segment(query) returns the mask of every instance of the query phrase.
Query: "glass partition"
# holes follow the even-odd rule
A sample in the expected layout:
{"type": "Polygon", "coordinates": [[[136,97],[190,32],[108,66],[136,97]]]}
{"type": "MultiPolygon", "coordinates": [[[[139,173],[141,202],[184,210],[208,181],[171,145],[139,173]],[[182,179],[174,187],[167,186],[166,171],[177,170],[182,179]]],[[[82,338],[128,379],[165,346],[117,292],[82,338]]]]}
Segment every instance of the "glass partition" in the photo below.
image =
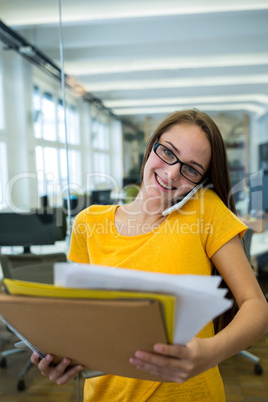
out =
{"type": "Polygon", "coordinates": [[[57,232],[62,240],[64,232],[57,227],[67,223],[70,231],[73,217],[82,209],[94,202],[97,192],[111,195],[109,199],[105,198],[105,203],[122,202],[118,196],[122,187],[124,172],[123,163],[122,124],[99,100],[93,97],[75,80],[71,76],[64,73],[64,54],[69,51],[69,45],[64,47],[64,37],[68,35],[69,2],[53,1],[48,2],[28,0],[9,0],[1,3],[0,67],[0,156],[1,160],[0,213],[39,214],[54,214],[55,210],[64,212],[56,215],[57,232]]]}
{"type": "MultiPolygon", "coordinates": [[[[4,232],[9,226],[19,233],[27,230],[27,221],[32,222],[34,216],[38,216],[38,222],[47,225],[40,228],[45,232],[48,222],[54,221],[54,238],[42,241],[42,236],[34,237],[21,236],[21,240],[16,242],[11,250],[7,249],[8,244],[3,240],[0,246],[2,252],[21,252],[22,248],[33,246],[30,251],[39,252],[48,252],[60,247],[62,251],[66,251],[66,247],[61,242],[66,236],[66,217],[68,213],[68,209],[62,209],[68,188],[67,162],[66,143],[64,133],[64,124],[63,95],[61,83],[60,63],[56,64],[39,48],[40,40],[38,30],[44,16],[39,10],[43,9],[44,2],[23,0],[19,2],[11,0],[1,2],[0,43],[0,158],[1,162],[0,185],[0,213],[5,215],[0,231],[4,232]],[[19,214],[23,219],[14,220],[14,214],[19,214]],[[24,228],[20,227],[24,221],[24,228]]],[[[72,157],[79,166],[78,158],[74,156],[75,149],[79,143],[79,123],[77,105],[77,97],[67,92],[66,97],[66,111],[67,119],[70,129],[70,144],[74,149],[70,150],[72,157]]],[[[49,4],[51,22],[57,29],[53,45],[60,54],[59,15],[59,5],[57,1],[49,4]]],[[[75,177],[74,181],[79,183],[79,177],[75,177]]]]}

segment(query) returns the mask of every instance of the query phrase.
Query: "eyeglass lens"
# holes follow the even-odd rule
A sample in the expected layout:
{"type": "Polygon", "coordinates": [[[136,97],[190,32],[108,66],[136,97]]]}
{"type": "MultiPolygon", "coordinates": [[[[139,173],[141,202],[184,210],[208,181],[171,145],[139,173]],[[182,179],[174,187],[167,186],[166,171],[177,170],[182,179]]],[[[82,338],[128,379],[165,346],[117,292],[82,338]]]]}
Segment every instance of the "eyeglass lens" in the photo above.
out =
{"type": "Polygon", "coordinates": [[[191,181],[195,183],[198,183],[203,177],[199,172],[190,166],[183,163],[174,155],[174,153],[167,148],[161,144],[158,144],[157,148],[155,150],[156,154],[166,163],[171,165],[176,163],[180,163],[180,173],[186,178],[191,181]]]}

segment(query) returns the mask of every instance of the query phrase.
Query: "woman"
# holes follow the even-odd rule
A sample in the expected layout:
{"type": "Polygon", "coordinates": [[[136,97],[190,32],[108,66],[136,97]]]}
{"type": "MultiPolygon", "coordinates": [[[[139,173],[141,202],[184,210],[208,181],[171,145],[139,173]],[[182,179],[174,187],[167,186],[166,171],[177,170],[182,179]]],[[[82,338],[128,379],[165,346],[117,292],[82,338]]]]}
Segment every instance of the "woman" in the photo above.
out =
{"type": "MultiPolygon", "coordinates": [[[[77,215],[73,231],[69,257],[73,262],[99,264],[118,267],[169,273],[210,275],[216,269],[235,297],[239,310],[231,322],[223,329],[215,334],[213,323],[209,324],[186,345],[154,344],[154,354],[138,351],[130,359],[130,364],[161,377],[167,382],[144,381],[109,375],[85,381],[84,401],[91,401],[225,401],[223,385],[217,366],[220,362],[246,348],[268,331],[268,312],[267,303],[259,287],[242,248],[240,240],[247,228],[235,215],[235,208],[230,186],[226,154],[222,138],[218,128],[208,115],[194,110],[173,113],[160,124],[148,144],[141,172],[141,189],[135,200],[124,206],[93,206],[77,215]],[[204,186],[184,205],[167,216],[163,216],[164,210],[184,197],[190,190],[205,182],[204,186]]],[[[59,384],[67,382],[81,370],[83,366],[68,368],[69,360],[64,358],[55,368],[48,366],[54,357],[49,355],[41,361],[33,354],[32,359],[43,374],[59,384]]]]}

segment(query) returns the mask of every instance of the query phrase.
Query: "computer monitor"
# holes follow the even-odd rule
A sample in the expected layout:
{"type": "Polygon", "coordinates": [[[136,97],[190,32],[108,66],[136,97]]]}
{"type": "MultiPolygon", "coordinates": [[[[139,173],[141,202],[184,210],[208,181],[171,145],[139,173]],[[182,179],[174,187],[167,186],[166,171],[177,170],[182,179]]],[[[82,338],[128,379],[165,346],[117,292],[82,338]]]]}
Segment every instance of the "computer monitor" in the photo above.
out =
{"type": "Polygon", "coordinates": [[[263,170],[249,176],[249,212],[253,212],[258,213],[261,211],[267,213],[268,213],[268,169],[263,170]]]}
{"type": "Polygon", "coordinates": [[[259,168],[262,170],[267,170],[268,168],[268,141],[267,143],[263,143],[259,145],[259,168]]]}
{"type": "Polygon", "coordinates": [[[264,169],[266,170],[263,170],[262,182],[263,182],[262,190],[263,200],[263,211],[266,213],[268,213],[268,169],[264,169]]]}
{"type": "Polygon", "coordinates": [[[123,180],[122,185],[123,183],[123,188],[130,185],[135,184],[140,184],[140,178],[138,177],[134,178],[136,177],[124,177],[123,180]]]}
{"type": "Polygon", "coordinates": [[[107,205],[111,204],[111,190],[93,190],[91,194],[91,204],[107,205]]]}
{"type": "Polygon", "coordinates": [[[56,237],[56,221],[54,213],[41,213],[35,212],[19,214],[19,213],[8,212],[6,213],[0,213],[0,246],[20,246],[24,247],[24,252],[30,252],[30,246],[35,245],[50,245],[55,243],[56,237]]]}

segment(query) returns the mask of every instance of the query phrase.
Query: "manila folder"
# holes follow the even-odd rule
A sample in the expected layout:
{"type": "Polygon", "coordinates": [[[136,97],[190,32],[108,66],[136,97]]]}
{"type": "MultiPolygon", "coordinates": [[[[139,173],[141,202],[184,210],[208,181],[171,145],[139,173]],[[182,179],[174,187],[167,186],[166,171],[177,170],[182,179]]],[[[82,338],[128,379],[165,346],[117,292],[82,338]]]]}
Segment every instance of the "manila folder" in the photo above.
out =
{"type": "Polygon", "coordinates": [[[15,330],[19,332],[42,352],[53,354],[56,362],[63,357],[71,358],[71,364],[82,364],[88,369],[121,376],[146,380],[159,381],[164,380],[148,373],[140,371],[128,362],[137,350],[153,351],[153,345],[158,342],[167,343],[167,339],[163,317],[161,303],[156,300],[110,300],[68,299],[19,296],[7,295],[0,295],[0,313],[4,318],[15,330]]]}

